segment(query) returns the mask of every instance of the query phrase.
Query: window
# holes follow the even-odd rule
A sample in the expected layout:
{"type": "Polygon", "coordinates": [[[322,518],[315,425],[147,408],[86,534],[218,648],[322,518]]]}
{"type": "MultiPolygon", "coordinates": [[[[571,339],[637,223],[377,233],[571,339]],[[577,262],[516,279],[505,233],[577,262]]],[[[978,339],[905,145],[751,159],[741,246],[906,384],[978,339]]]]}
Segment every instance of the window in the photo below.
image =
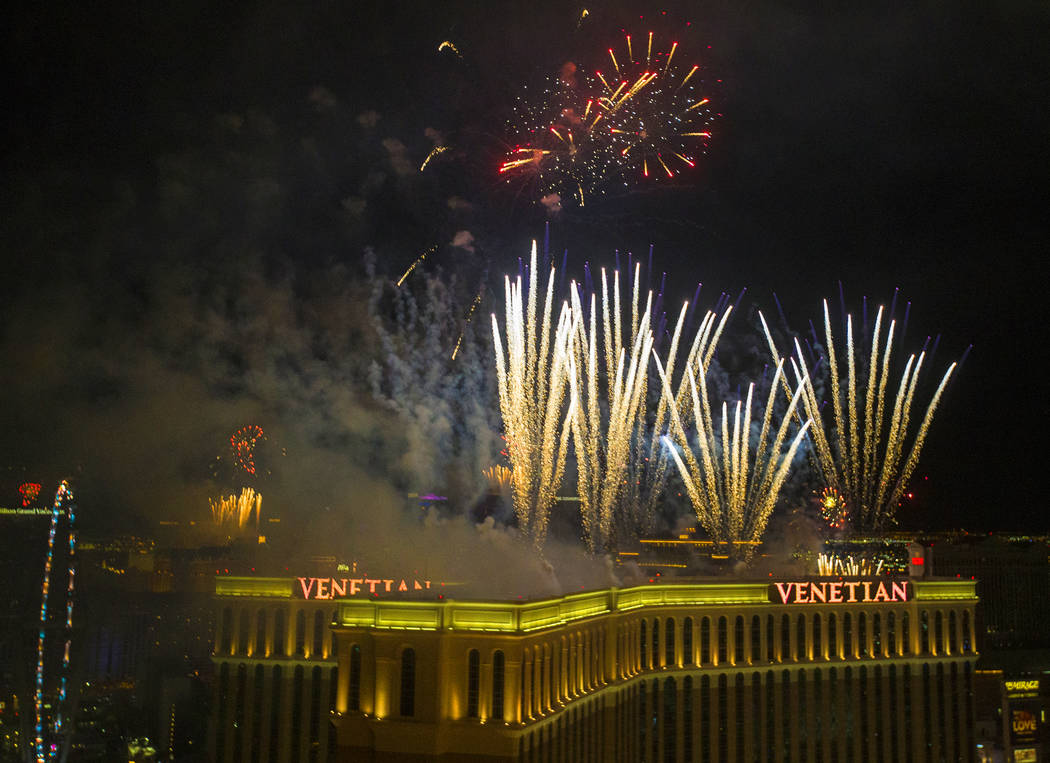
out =
{"type": "Polygon", "coordinates": [[[261,758],[261,737],[263,702],[264,674],[265,668],[260,662],[254,669],[253,692],[254,696],[252,704],[252,734],[250,742],[250,753],[252,763],[257,763],[261,758]]]}
{"type": "Polygon", "coordinates": [[[640,624],[640,634],[639,641],[641,664],[643,670],[648,667],[646,636],[646,621],[643,620],[640,624]]]}
{"type": "Polygon", "coordinates": [[[693,761],[693,679],[691,675],[684,678],[683,701],[683,756],[685,761],[693,761]]]}
{"type": "Polygon", "coordinates": [[[220,631],[221,632],[220,649],[220,654],[229,654],[232,647],[232,613],[230,607],[225,607],[222,612],[220,631]]]}
{"type": "Polygon", "coordinates": [[[319,610],[315,612],[314,619],[313,643],[312,654],[315,658],[324,656],[324,638],[326,630],[324,618],[324,612],[319,610]]]}
{"type": "MultiPolygon", "coordinates": [[[[665,763],[676,763],[676,739],[677,719],[676,715],[677,705],[677,686],[674,678],[669,677],[664,680],[663,701],[663,722],[664,756],[665,763]]],[[[668,631],[673,635],[673,629],[668,631]]]]}
{"type": "Polygon", "coordinates": [[[968,611],[964,611],[962,615],[962,638],[963,636],[962,649],[963,653],[969,653],[973,651],[971,640],[970,617],[968,611]]]}
{"type": "Polygon", "coordinates": [[[275,762],[278,758],[278,752],[279,734],[282,716],[282,710],[281,701],[283,692],[282,669],[279,665],[273,668],[273,689],[270,710],[270,719],[269,730],[270,734],[268,759],[275,762]]]}
{"type": "Polygon", "coordinates": [[[700,632],[701,641],[700,652],[698,663],[702,665],[706,663],[709,664],[711,660],[710,639],[710,622],[709,618],[705,617],[701,619],[700,632]]]}
{"type": "Polygon", "coordinates": [[[293,678],[291,733],[290,732],[291,746],[291,760],[296,763],[300,760],[301,752],[303,701],[302,693],[304,676],[303,665],[295,666],[293,678]]]}
{"type": "Polygon", "coordinates": [[[665,623],[665,665],[672,667],[676,665],[675,644],[675,635],[674,620],[668,617],[665,623]]]}
{"type": "Polygon", "coordinates": [[[683,623],[682,635],[683,645],[683,663],[686,667],[692,665],[694,661],[693,652],[693,640],[692,636],[693,624],[691,617],[686,617],[683,623]]]}
{"type": "MultiPolygon", "coordinates": [[[[768,614],[766,621],[766,656],[767,662],[772,663],[775,659],[775,640],[774,636],[775,620],[773,614],[768,614]]],[[[771,686],[771,682],[766,683],[771,686]]]]}
{"type": "Polygon", "coordinates": [[[859,653],[861,657],[867,657],[869,653],[867,639],[866,614],[862,611],[858,616],[858,629],[859,653]]]}
{"type": "Polygon", "coordinates": [[[723,665],[728,661],[728,626],[726,616],[721,616],[718,622],[718,664],[723,665]]]}
{"type": "Polygon", "coordinates": [[[400,715],[404,717],[412,717],[414,712],[415,666],[415,654],[413,648],[405,648],[402,652],[401,661],[400,704],[400,715]]]}
{"type": "Polygon", "coordinates": [[[297,614],[296,621],[295,646],[295,654],[299,656],[305,655],[306,625],[306,618],[304,610],[300,609],[297,614]]]}
{"type": "Polygon", "coordinates": [[[472,718],[478,718],[480,667],[479,651],[473,648],[468,655],[467,702],[467,717],[472,718]]]}
{"type": "Polygon", "coordinates": [[[807,650],[806,646],[807,636],[805,616],[799,613],[796,619],[796,651],[795,656],[796,660],[803,660],[807,658],[807,650]]]}
{"type": "Polygon", "coordinates": [[[238,653],[242,655],[247,655],[249,651],[250,631],[250,614],[246,609],[242,609],[239,615],[238,630],[238,653]]]}
{"type": "Polygon", "coordinates": [[[355,644],[351,648],[350,652],[349,677],[349,701],[348,706],[350,711],[356,711],[360,709],[361,664],[361,649],[359,645],[355,644]]]}
{"type": "Polygon", "coordinates": [[[834,659],[838,657],[838,649],[836,627],[836,614],[831,612],[828,616],[828,650],[829,658],[834,659]]]}
{"type": "Polygon", "coordinates": [[[320,735],[321,697],[322,684],[321,677],[322,671],[320,666],[315,666],[311,672],[311,694],[310,707],[309,740],[310,744],[309,755],[310,763],[317,763],[318,759],[320,735]]]}
{"type": "Polygon", "coordinates": [[[784,613],[781,618],[781,625],[780,629],[781,641],[781,652],[780,656],[781,662],[789,661],[792,657],[792,653],[790,641],[790,616],[784,613]]]}
{"type": "Polygon", "coordinates": [[[872,618],[872,656],[879,657],[882,655],[882,639],[881,616],[879,613],[875,613],[872,618]]]}
{"type": "Polygon", "coordinates": [[[817,660],[822,659],[823,655],[822,651],[821,624],[821,617],[819,613],[815,613],[812,617],[812,659],[817,660]]]}
{"type": "Polygon", "coordinates": [[[744,619],[742,615],[735,618],[734,635],[734,664],[740,665],[744,663],[745,640],[744,623],[744,619]]]}
{"type": "Polygon", "coordinates": [[[256,619],[256,634],[253,652],[254,655],[266,655],[266,611],[261,609],[257,612],[256,619]]]}
{"type": "Polygon", "coordinates": [[[949,612],[949,639],[947,653],[950,654],[955,653],[958,649],[958,638],[957,619],[956,612],[953,610],[949,612]]]}
{"type": "Polygon", "coordinates": [[[660,643],[659,630],[660,626],[658,620],[654,618],[652,626],[652,667],[657,669],[660,665],[660,660],[659,649],[660,643]]]}
{"type": "Polygon", "coordinates": [[[504,720],[504,691],[505,669],[505,660],[504,653],[500,650],[496,650],[493,655],[493,676],[492,699],[492,717],[497,720],[504,720]]]}
{"type": "Polygon", "coordinates": [[[274,649],[273,651],[276,656],[285,656],[286,652],[286,641],[285,616],[283,609],[279,609],[275,612],[274,627],[274,649]]]}
{"type": "Polygon", "coordinates": [[[751,646],[750,661],[752,664],[760,662],[762,658],[761,645],[761,620],[760,616],[756,615],[752,617],[751,628],[751,646]]]}

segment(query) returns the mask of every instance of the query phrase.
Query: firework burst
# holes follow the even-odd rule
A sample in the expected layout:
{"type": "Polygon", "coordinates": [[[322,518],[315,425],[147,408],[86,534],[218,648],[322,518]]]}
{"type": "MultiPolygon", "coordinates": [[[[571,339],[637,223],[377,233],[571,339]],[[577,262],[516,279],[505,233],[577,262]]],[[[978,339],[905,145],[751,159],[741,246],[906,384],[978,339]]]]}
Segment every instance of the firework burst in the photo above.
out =
{"type": "Polygon", "coordinates": [[[252,475],[256,474],[256,467],[254,455],[254,450],[257,443],[265,437],[263,430],[255,425],[248,425],[237,430],[230,438],[230,444],[235,462],[246,472],[252,475]]]}
{"type": "MultiPolygon", "coordinates": [[[[800,344],[794,340],[795,353],[791,360],[792,369],[803,388],[803,411],[815,423],[811,430],[816,462],[826,486],[839,492],[850,509],[853,523],[858,529],[876,529],[894,521],[896,509],[916,466],[936,408],[956,365],[952,363],[942,377],[917,427],[910,433],[911,415],[925,352],[909,356],[892,401],[888,398],[891,362],[896,323],[892,319],[884,337],[882,333],[883,308],[879,308],[873,328],[867,373],[859,369],[851,314],[846,317],[845,378],[841,373],[826,299],[823,304],[827,367],[830,379],[832,417],[829,421],[823,415],[800,344]]],[[[770,350],[775,358],[779,355],[766,321],[759,313],[770,350]]]]}
{"type": "Polygon", "coordinates": [[[824,487],[819,496],[819,503],[821,515],[828,526],[834,529],[843,529],[848,519],[848,508],[842,495],[833,487],[824,487]]]}
{"type": "Polygon", "coordinates": [[[519,276],[514,282],[505,277],[506,321],[506,352],[496,316],[492,314],[492,324],[500,404],[512,473],[512,501],[520,529],[540,548],[544,543],[550,511],[562,480],[573,412],[571,404],[566,414],[564,403],[568,386],[568,341],[574,330],[569,306],[563,303],[555,329],[551,329],[555,271],[551,269],[541,313],[538,317],[537,247],[534,241],[531,252],[527,293],[519,276]]]}
{"type": "Polygon", "coordinates": [[[262,496],[252,488],[244,487],[239,495],[220,496],[214,499],[208,499],[214,524],[220,527],[234,526],[239,529],[246,528],[254,513],[255,522],[258,527],[262,496]]]}

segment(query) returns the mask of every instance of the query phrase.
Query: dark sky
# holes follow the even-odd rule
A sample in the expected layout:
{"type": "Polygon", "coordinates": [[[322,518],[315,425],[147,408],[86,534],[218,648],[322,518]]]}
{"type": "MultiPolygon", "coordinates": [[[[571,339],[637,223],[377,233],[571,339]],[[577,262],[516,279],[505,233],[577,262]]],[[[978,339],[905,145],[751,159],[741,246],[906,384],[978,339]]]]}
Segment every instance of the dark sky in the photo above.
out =
{"type": "Polygon", "coordinates": [[[707,157],[688,186],[620,194],[551,220],[552,249],[569,249],[570,268],[578,275],[584,262],[611,264],[613,248],[643,252],[653,243],[655,268],[668,273],[668,303],[687,297],[701,280],[708,306],[723,289],[772,314],[774,290],[798,329],[843,285],[848,305],[912,301],[905,349],[916,351],[927,334],[942,335],[930,377],[974,346],[943,401],[919,471],[922,486],[908,525],[1044,529],[1043,472],[1047,385],[1039,366],[1047,344],[1044,313],[1050,66],[1050,10],[1039,2],[859,4],[823,10],[811,3],[713,1],[677,7],[607,4],[576,26],[582,7],[561,3],[246,3],[26,4],[6,27],[1,307],[3,360],[2,464],[17,474],[61,475],[72,469],[114,522],[161,513],[192,514],[207,489],[198,476],[236,425],[264,419],[312,463],[285,464],[286,479],[309,485],[303,500],[332,503],[317,486],[347,469],[375,474],[376,468],[318,434],[335,420],[352,434],[371,405],[351,391],[354,362],[331,355],[356,352],[361,311],[350,304],[364,246],[374,246],[379,271],[395,277],[432,242],[441,245],[433,264],[468,281],[494,284],[543,232],[543,210],[498,188],[494,176],[506,113],[520,84],[618,44],[620,27],[677,29],[717,84],[720,112],[707,157]],[[414,171],[433,144],[425,129],[439,130],[455,151],[426,178],[414,171]],[[475,236],[473,254],[447,245],[460,229],[475,236]],[[436,52],[445,38],[455,42],[463,58],[436,52]],[[292,358],[273,358],[274,345],[302,350],[292,358]]]}

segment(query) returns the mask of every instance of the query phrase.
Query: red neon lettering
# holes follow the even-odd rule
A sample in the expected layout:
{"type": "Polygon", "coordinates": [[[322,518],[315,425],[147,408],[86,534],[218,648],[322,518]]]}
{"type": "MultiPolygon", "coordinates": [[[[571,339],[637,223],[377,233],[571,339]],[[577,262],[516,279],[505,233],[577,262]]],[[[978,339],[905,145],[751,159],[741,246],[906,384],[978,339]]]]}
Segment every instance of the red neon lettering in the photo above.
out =
{"type": "Polygon", "coordinates": [[[330,598],[330,592],[327,591],[328,579],[317,579],[317,593],[315,598],[320,599],[326,599],[330,598]]]}
{"type": "Polygon", "coordinates": [[[855,592],[860,583],[856,582],[846,582],[842,584],[847,587],[849,594],[849,598],[845,600],[848,602],[855,602],[857,601],[855,592]]]}
{"type": "Polygon", "coordinates": [[[341,584],[335,579],[331,579],[331,592],[329,598],[346,597],[347,579],[341,579],[341,584]]]}
{"type": "Polygon", "coordinates": [[[408,589],[406,582],[403,578],[398,587],[399,592],[403,591],[407,591],[408,589]]]}
{"type": "Polygon", "coordinates": [[[792,587],[797,584],[789,583],[784,584],[780,583],[774,583],[781,597],[782,603],[789,603],[789,600],[792,587]]]}
{"type": "Polygon", "coordinates": [[[827,601],[827,583],[816,584],[812,582],[809,586],[810,596],[810,603],[817,603],[819,599],[822,603],[827,601]]]}
{"type": "Polygon", "coordinates": [[[885,583],[879,582],[873,601],[889,601],[891,600],[884,584],[885,583]]]}
{"type": "Polygon", "coordinates": [[[389,592],[391,591],[391,587],[394,582],[394,580],[390,579],[384,579],[383,582],[385,586],[385,590],[389,592]]]}
{"type": "Polygon", "coordinates": [[[807,593],[811,584],[805,583],[795,583],[795,603],[811,603],[807,593]]]}
{"type": "Polygon", "coordinates": [[[360,587],[364,580],[365,579],[349,579],[350,587],[349,595],[356,595],[360,591],[360,587]]]}
{"type": "Polygon", "coordinates": [[[830,584],[830,588],[831,588],[829,601],[832,603],[840,603],[843,601],[842,596],[842,582],[834,582],[830,584]]]}
{"type": "Polygon", "coordinates": [[[310,592],[316,579],[312,578],[299,577],[298,580],[303,592],[303,599],[310,599],[310,592]],[[307,584],[307,580],[309,580],[309,585],[307,584]]]}
{"type": "Polygon", "coordinates": [[[369,592],[374,594],[376,585],[382,582],[381,579],[365,579],[365,584],[369,585],[369,592]]]}
{"type": "Polygon", "coordinates": [[[900,583],[891,582],[891,589],[893,600],[906,601],[907,599],[907,582],[904,581],[900,583]]]}

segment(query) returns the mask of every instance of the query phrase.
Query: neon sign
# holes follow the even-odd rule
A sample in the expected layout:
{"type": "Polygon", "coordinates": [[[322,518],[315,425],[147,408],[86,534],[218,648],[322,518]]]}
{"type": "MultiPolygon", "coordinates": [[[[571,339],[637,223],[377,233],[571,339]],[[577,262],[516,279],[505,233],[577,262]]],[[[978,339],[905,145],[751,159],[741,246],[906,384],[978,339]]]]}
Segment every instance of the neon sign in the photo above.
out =
{"type": "Polygon", "coordinates": [[[909,581],[889,581],[888,587],[886,582],[878,581],[853,581],[813,582],[796,582],[774,583],[775,601],[785,604],[824,603],[862,603],[903,602],[909,600],[909,581]]]}
{"type": "Polygon", "coordinates": [[[327,600],[353,597],[362,594],[378,595],[382,593],[404,593],[414,591],[430,590],[431,580],[404,579],[336,578],[296,577],[303,599],[327,600]]]}

